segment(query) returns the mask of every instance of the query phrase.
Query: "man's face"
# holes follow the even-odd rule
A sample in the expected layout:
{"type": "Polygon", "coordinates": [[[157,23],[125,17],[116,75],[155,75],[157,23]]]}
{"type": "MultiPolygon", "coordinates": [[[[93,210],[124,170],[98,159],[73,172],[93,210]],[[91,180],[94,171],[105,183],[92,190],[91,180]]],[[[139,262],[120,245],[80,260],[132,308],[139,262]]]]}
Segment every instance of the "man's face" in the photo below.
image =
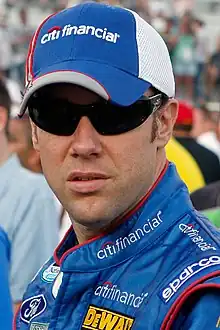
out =
{"type": "MultiPolygon", "coordinates": [[[[38,128],[33,123],[33,142],[40,154],[43,171],[49,184],[71,217],[77,222],[83,225],[93,225],[98,227],[109,224],[112,220],[121,215],[133,206],[144,196],[154,180],[157,163],[158,149],[162,149],[167,141],[157,138],[152,142],[152,127],[153,117],[151,116],[140,127],[123,134],[112,136],[104,136],[99,134],[92,125],[88,117],[82,117],[75,132],[70,136],[58,136],[50,134],[38,128]]],[[[61,85],[60,87],[54,86],[51,90],[51,94],[77,104],[90,104],[100,100],[97,95],[80,87],[68,85],[61,85]]],[[[166,123],[159,125],[161,130],[166,130],[166,123]]]]}
{"type": "Polygon", "coordinates": [[[9,144],[10,152],[17,154],[22,165],[26,168],[37,173],[41,172],[41,166],[40,162],[39,155],[33,147],[31,137],[31,127],[29,118],[25,118],[19,119],[15,119],[13,118],[9,120],[9,144]]]}
{"type": "Polygon", "coordinates": [[[18,153],[22,152],[27,149],[27,144],[25,130],[25,123],[23,123],[27,120],[26,118],[21,120],[12,118],[9,122],[9,130],[10,140],[9,144],[10,148],[11,151],[20,154],[18,153]]]}

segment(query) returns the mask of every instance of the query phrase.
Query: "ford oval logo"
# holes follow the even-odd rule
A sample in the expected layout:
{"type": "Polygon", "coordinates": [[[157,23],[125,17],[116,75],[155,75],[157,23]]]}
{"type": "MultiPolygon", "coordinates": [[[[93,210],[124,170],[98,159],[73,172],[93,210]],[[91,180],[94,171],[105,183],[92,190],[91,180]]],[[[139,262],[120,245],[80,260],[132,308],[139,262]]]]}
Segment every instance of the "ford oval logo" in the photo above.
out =
{"type": "Polygon", "coordinates": [[[26,300],[22,303],[20,311],[21,319],[24,322],[28,324],[34,318],[38,316],[43,313],[46,308],[47,305],[45,297],[41,294],[30,298],[26,300]]]}

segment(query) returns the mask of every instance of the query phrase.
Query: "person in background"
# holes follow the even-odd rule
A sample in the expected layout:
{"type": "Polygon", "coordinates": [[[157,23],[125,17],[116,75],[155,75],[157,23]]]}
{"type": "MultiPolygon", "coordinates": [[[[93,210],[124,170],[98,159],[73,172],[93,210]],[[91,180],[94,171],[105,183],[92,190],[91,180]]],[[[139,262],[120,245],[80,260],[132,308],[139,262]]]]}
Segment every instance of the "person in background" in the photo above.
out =
{"type": "Polygon", "coordinates": [[[192,192],[201,188],[205,186],[205,183],[203,175],[199,166],[194,157],[192,157],[191,153],[187,151],[187,149],[182,146],[173,136],[168,143],[166,147],[166,153],[167,159],[175,164],[178,173],[190,192],[192,192]]]}
{"type": "Polygon", "coordinates": [[[7,17],[7,11],[2,5],[0,8],[0,69],[1,73],[4,72],[4,75],[7,76],[9,75],[11,67],[13,63],[12,39],[12,35],[10,25],[8,24],[7,17]]]}
{"type": "Polygon", "coordinates": [[[143,19],[149,23],[151,22],[152,15],[151,14],[151,7],[149,1],[150,0],[136,0],[134,3],[133,1],[130,7],[132,11],[133,10],[139,14],[143,19]]]}
{"type": "Polygon", "coordinates": [[[194,99],[195,101],[200,103],[204,102],[205,96],[205,70],[206,64],[209,54],[209,46],[210,40],[206,33],[205,27],[205,23],[202,20],[198,19],[194,19],[193,23],[193,29],[196,39],[196,58],[197,66],[195,78],[194,83],[194,99]]]}
{"type": "Polygon", "coordinates": [[[193,101],[194,89],[194,79],[196,75],[197,66],[196,63],[196,41],[193,29],[192,24],[193,19],[190,13],[185,13],[181,19],[178,27],[175,32],[176,38],[176,43],[175,47],[173,51],[172,57],[174,72],[176,80],[178,97],[185,99],[189,101],[193,101]]]}
{"type": "MultiPolygon", "coordinates": [[[[166,34],[168,26],[167,28],[167,24],[168,25],[166,14],[161,10],[155,15],[151,18],[151,24],[155,29],[163,38],[165,34],[166,34]]],[[[165,38],[164,39],[165,41],[165,38]]],[[[169,50],[169,47],[168,48],[169,50]]]]}
{"type": "MultiPolygon", "coordinates": [[[[33,172],[42,174],[42,168],[39,154],[33,146],[30,120],[29,116],[25,115],[21,118],[18,117],[18,109],[16,105],[14,105],[13,110],[10,117],[9,124],[9,148],[11,153],[16,153],[22,166],[27,169],[33,172]]],[[[70,226],[71,224],[68,214],[63,208],[58,200],[54,194],[56,206],[57,204],[57,211],[59,215],[60,222],[59,235],[59,240],[61,240],[70,226]]]]}
{"type": "Polygon", "coordinates": [[[220,160],[220,139],[218,139],[217,134],[218,125],[219,121],[220,105],[218,102],[207,102],[206,104],[202,104],[194,107],[193,116],[193,124],[192,135],[197,141],[201,145],[205,147],[215,153],[220,160]]]}
{"type": "Polygon", "coordinates": [[[219,97],[220,77],[220,36],[218,36],[216,42],[216,48],[214,52],[211,56],[207,64],[206,71],[206,83],[207,81],[206,90],[206,96],[210,102],[213,99],[219,101],[219,97]]]}
{"type": "Polygon", "coordinates": [[[217,207],[220,207],[220,180],[216,182],[215,182],[195,191],[191,194],[191,199],[193,203],[193,204],[197,210],[201,211],[209,209],[213,209],[217,207]]]}
{"type": "Polygon", "coordinates": [[[203,212],[204,215],[208,217],[211,222],[217,227],[220,228],[220,181],[217,181],[193,192],[190,197],[193,204],[196,209],[203,212]]]}
{"type": "Polygon", "coordinates": [[[178,110],[178,103],[175,97],[175,84],[169,52],[161,36],[135,12],[118,7],[90,2],[74,6],[49,17],[37,29],[27,60],[26,85],[19,116],[28,111],[31,120],[33,144],[40,155],[43,172],[53,190],[70,216],[72,225],[52,257],[43,267],[28,287],[15,321],[15,330],[25,330],[39,327],[45,329],[126,329],[150,330],[155,329],[214,330],[219,317],[220,303],[220,232],[192,207],[187,188],[178,176],[175,166],[167,161],[165,147],[171,137],[178,110]],[[203,244],[188,235],[189,230],[203,238],[203,244]],[[69,23],[76,28],[74,32],[64,35],[69,23]],[[58,38],[52,41],[48,39],[48,30],[58,38]],[[53,29],[58,26],[64,29],[62,34],[53,29]]]}
{"type": "Polygon", "coordinates": [[[33,28],[32,28],[28,19],[28,6],[24,6],[20,8],[19,9],[19,13],[18,11],[20,22],[20,24],[17,23],[12,29],[13,29],[12,49],[13,49],[13,64],[11,69],[11,73],[12,77],[18,81],[19,81],[23,86],[24,82],[25,60],[28,47],[30,41],[33,33],[33,28]]]}
{"type": "Polygon", "coordinates": [[[215,153],[201,145],[193,138],[191,133],[193,126],[193,117],[194,107],[189,103],[185,101],[179,101],[179,110],[177,119],[174,128],[173,134],[177,141],[184,147],[188,150],[199,166],[204,178],[206,184],[208,184],[220,180],[220,164],[219,159],[215,153]]]}
{"type": "Polygon", "coordinates": [[[13,314],[12,309],[12,304],[9,286],[9,280],[10,258],[10,243],[5,232],[3,231],[1,227],[0,228],[0,319],[1,329],[8,330],[12,330],[12,318],[13,314]]]}
{"type": "Polygon", "coordinates": [[[36,173],[42,173],[41,163],[39,155],[33,147],[31,136],[31,128],[30,121],[28,116],[24,116],[21,120],[17,115],[18,111],[14,117],[14,113],[12,112],[9,123],[9,148],[12,153],[16,153],[22,166],[27,169],[36,173]]]}
{"type": "Polygon", "coordinates": [[[16,154],[11,154],[8,140],[9,134],[8,129],[10,117],[11,102],[8,91],[4,82],[0,79],[0,226],[4,229],[10,243],[10,289],[13,303],[15,308],[20,304],[22,297],[27,286],[37,271],[53,251],[58,241],[59,225],[59,217],[53,194],[44,177],[40,174],[35,174],[27,170],[22,167],[16,154]]]}
{"type": "Polygon", "coordinates": [[[171,32],[175,29],[175,18],[171,17],[167,17],[166,20],[166,26],[165,30],[162,34],[162,36],[165,41],[168,48],[171,59],[172,60],[175,47],[177,39],[175,34],[171,32]]]}
{"type": "Polygon", "coordinates": [[[5,84],[8,90],[11,101],[11,105],[9,122],[8,127],[8,142],[9,148],[11,153],[15,153],[18,155],[20,163],[26,168],[32,171],[37,173],[41,173],[41,167],[39,155],[36,152],[33,147],[31,136],[31,127],[29,117],[25,116],[20,120],[18,116],[21,99],[21,87],[18,82],[12,79],[7,78],[2,74],[0,78],[5,84]]]}

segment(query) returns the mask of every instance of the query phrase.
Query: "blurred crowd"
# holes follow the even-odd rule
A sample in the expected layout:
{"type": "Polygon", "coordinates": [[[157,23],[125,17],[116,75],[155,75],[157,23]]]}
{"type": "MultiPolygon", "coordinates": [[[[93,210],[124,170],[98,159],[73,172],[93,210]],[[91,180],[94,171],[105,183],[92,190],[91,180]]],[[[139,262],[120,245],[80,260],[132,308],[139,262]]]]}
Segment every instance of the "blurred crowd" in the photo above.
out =
{"type": "MultiPolygon", "coordinates": [[[[180,102],[179,115],[176,124],[173,138],[167,147],[167,157],[175,163],[180,174],[192,194],[192,200],[197,209],[204,211],[215,224],[220,227],[220,123],[219,119],[220,103],[220,31],[210,33],[211,29],[207,20],[194,10],[194,1],[166,0],[162,1],[138,0],[111,0],[105,1],[118,6],[125,6],[138,12],[141,16],[155,27],[167,43],[173,65],[177,88],[176,95],[180,102]]],[[[48,0],[30,1],[9,0],[0,2],[0,78],[7,88],[11,100],[6,103],[4,88],[0,86],[0,107],[10,108],[8,134],[10,153],[16,155],[7,168],[1,164],[0,174],[1,186],[6,174],[10,172],[12,168],[19,168],[18,175],[16,183],[20,185],[16,195],[14,185],[10,187],[13,200],[19,200],[21,193],[25,193],[30,196],[20,213],[20,217],[14,224],[10,224],[8,218],[14,218],[14,211],[10,208],[10,216],[7,216],[7,223],[0,220],[0,224],[7,233],[12,246],[10,284],[14,305],[19,304],[26,286],[45,259],[50,257],[56,245],[67,229],[70,223],[68,216],[42,180],[40,159],[32,144],[30,123],[27,116],[21,119],[17,118],[21,94],[24,84],[25,60],[28,50],[28,46],[34,31],[43,18],[51,13],[69,6],[77,4],[80,0],[64,0],[56,1],[48,0]],[[39,242],[31,255],[30,260],[26,258],[29,250],[33,249],[34,243],[39,242]],[[27,202],[37,205],[36,209],[31,210],[27,202]],[[23,265],[23,270],[18,277],[19,264],[23,265]],[[23,173],[20,169],[20,165],[30,171],[23,173]],[[39,199],[38,192],[40,188],[43,199],[39,199]],[[25,243],[26,248],[22,243],[26,237],[30,238],[25,243]],[[25,222],[23,217],[30,217],[25,222]],[[50,240],[44,238],[51,236],[50,240]]],[[[216,2],[210,1],[210,12],[216,9],[216,2]]],[[[0,192],[2,205],[6,190],[1,188],[0,192]]]]}
{"type": "MultiPolygon", "coordinates": [[[[193,10],[193,4],[197,1],[167,0],[110,0],[109,3],[121,6],[125,6],[136,11],[145,19],[155,27],[165,40],[168,46],[172,60],[177,84],[177,96],[184,99],[195,102],[202,102],[205,100],[213,100],[218,101],[218,89],[220,82],[220,33],[213,33],[209,20],[208,22],[204,15],[199,15],[197,10],[193,10]]],[[[33,1],[29,0],[17,1],[11,0],[4,1],[0,0],[0,46],[1,51],[0,62],[0,68],[8,76],[15,80],[22,85],[24,77],[24,64],[28,46],[31,36],[41,20],[46,16],[51,13],[86,0],[62,0],[58,1],[46,0],[33,1]]],[[[214,5],[216,6],[216,1],[209,1],[209,9],[212,14],[214,5]]]]}
{"type": "MultiPolygon", "coordinates": [[[[167,44],[170,52],[177,84],[177,96],[188,101],[200,103],[209,100],[219,101],[219,97],[218,88],[220,84],[220,32],[213,31],[211,24],[204,15],[199,15],[197,10],[193,10],[193,4],[197,1],[171,0],[110,0],[109,3],[120,6],[125,6],[136,11],[145,19],[154,26],[163,37],[167,44]]],[[[43,18],[51,13],[86,0],[62,0],[58,1],[46,0],[33,1],[29,0],[18,1],[10,0],[5,1],[1,0],[0,3],[0,70],[9,77],[15,80],[22,86],[24,78],[24,64],[30,39],[34,31],[43,18]]],[[[209,1],[209,7],[210,13],[213,13],[213,8],[217,1],[209,1]]]]}

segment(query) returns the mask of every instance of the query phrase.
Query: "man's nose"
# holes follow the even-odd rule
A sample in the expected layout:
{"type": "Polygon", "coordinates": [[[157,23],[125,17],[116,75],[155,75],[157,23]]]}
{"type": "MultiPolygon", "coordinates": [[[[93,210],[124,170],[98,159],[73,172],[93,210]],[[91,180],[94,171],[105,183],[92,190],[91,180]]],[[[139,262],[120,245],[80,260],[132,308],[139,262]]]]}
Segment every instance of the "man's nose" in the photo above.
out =
{"type": "Polygon", "coordinates": [[[102,150],[102,146],[100,140],[100,135],[95,129],[89,119],[89,118],[84,116],[80,120],[76,129],[73,135],[72,134],[73,139],[71,147],[71,154],[75,157],[81,157],[88,158],[94,156],[98,157],[102,150]]]}

